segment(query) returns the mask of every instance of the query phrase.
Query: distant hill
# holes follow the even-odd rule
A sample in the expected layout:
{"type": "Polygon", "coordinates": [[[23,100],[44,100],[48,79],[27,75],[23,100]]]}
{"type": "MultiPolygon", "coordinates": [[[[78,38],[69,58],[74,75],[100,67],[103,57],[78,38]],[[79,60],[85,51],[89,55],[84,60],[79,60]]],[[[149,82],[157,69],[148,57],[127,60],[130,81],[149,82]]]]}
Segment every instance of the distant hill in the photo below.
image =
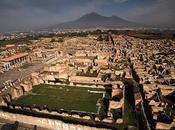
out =
{"type": "Polygon", "coordinates": [[[87,28],[112,28],[129,27],[141,27],[142,25],[132,22],[126,20],[119,17],[115,16],[108,17],[100,15],[94,12],[92,13],[91,13],[84,15],[78,19],[74,21],[67,22],[55,25],[49,28],[52,29],[73,29],[80,28],[78,29],[87,28]]]}

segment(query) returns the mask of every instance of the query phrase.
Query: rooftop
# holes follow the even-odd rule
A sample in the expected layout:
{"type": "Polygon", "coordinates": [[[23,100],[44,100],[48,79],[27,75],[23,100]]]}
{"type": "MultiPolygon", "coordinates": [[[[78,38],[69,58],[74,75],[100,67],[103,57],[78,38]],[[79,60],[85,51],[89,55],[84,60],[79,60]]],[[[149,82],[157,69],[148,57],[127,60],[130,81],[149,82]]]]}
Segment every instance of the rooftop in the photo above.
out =
{"type": "Polygon", "coordinates": [[[6,62],[7,62],[20,58],[28,55],[28,53],[19,53],[12,56],[8,57],[7,57],[1,60],[1,61],[6,62]]]}

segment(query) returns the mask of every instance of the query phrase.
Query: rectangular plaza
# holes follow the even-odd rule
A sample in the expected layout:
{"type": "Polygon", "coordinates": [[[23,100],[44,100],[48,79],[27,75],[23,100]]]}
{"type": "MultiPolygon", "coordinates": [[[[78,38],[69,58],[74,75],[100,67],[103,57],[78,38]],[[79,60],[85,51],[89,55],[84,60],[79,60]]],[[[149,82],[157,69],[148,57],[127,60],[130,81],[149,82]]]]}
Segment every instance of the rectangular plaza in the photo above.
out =
{"type": "Polygon", "coordinates": [[[53,110],[58,110],[63,109],[67,111],[76,110],[74,111],[88,112],[97,113],[97,111],[98,107],[96,105],[98,100],[102,98],[104,91],[103,89],[95,89],[80,87],[68,86],[48,85],[44,84],[46,85],[41,84],[43,85],[34,86],[31,93],[27,95],[25,95],[13,101],[13,104],[18,105],[31,106],[35,105],[39,107],[48,106],[48,108],[53,110]]]}

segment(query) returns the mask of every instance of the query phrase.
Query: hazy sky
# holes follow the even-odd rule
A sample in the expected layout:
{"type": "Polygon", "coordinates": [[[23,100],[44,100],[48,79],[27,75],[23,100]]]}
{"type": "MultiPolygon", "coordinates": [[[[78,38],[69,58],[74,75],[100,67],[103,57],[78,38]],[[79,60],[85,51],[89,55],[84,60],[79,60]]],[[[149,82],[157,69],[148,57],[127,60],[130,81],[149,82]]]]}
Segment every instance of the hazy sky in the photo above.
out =
{"type": "Polygon", "coordinates": [[[66,21],[74,20],[87,13],[96,12],[102,15],[109,16],[114,15],[119,16],[128,20],[146,24],[168,26],[175,27],[175,0],[0,0],[0,32],[4,31],[19,30],[25,30],[43,27],[45,27],[56,24],[66,21]]]}

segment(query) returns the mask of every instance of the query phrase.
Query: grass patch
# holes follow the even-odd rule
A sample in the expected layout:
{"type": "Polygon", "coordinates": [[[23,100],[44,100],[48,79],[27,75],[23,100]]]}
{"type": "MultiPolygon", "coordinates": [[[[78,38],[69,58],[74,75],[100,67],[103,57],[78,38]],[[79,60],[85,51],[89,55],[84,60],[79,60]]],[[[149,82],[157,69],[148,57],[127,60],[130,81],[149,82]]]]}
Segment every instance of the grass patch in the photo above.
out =
{"type": "Polygon", "coordinates": [[[33,66],[31,64],[27,63],[23,64],[20,68],[22,69],[26,69],[30,66],[33,66]]]}
{"type": "Polygon", "coordinates": [[[45,104],[50,109],[54,109],[58,110],[63,109],[69,111],[73,110],[85,112],[91,112],[95,113],[97,112],[97,108],[96,104],[98,99],[101,98],[102,98],[102,93],[90,93],[89,90],[94,91],[103,91],[103,89],[96,89],[80,87],[61,86],[57,85],[37,85],[39,86],[34,86],[31,94],[23,96],[13,101],[12,100],[12,104],[19,105],[23,105],[27,106],[27,105],[31,106],[35,105],[39,107],[43,107],[45,104]]]}
{"type": "Polygon", "coordinates": [[[17,39],[5,40],[1,40],[0,42],[0,46],[4,46],[10,44],[20,45],[21,44],[31,44],[30,40],[34,39],[32,38],[19,38],[17,39]]]}
{"type": "Polygon", "coordinates": [[[154,39],[152,40],[165,39],[174,39],[175,37],[173,34],[170,34],[166,33],[168,34],[164,33],[165,34],[157,33],[137,33],[133,34],[130,34],[128,35],[136,38],[151,40],[154,39]]]}
{"type": "Polygon", "coordinates": [[[134,95],[136,92],[136,84],[133,83],[136,83],[132,81],[134,80],[124,79],[126,80],[123,80],[124,85],[125,83],[124,96],[124,112],[123,110],[124,114],[123,116],[124,124],[127,125],[131,125],[136,126],[137,124],[137,120],[135,114],[135,95],[134,95]]]}

